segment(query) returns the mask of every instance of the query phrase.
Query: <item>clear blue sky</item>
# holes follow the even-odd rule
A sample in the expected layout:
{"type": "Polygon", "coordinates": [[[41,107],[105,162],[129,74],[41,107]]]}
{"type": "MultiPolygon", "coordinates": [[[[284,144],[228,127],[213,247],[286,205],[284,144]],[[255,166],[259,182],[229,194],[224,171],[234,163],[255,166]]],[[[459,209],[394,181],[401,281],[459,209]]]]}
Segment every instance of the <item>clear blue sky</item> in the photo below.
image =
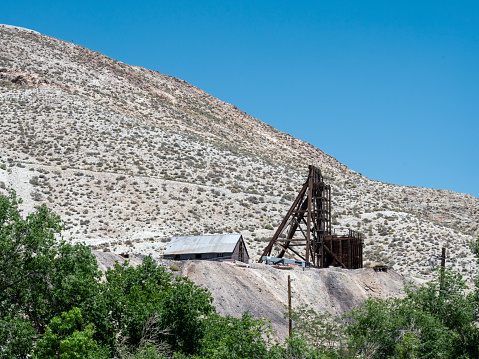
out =
{"type": "Polygon", "coordinates": [[[142,66],[183,79],[261,120],[314,145],[369,178],[397,184],[447,189],[479,196],[479,1],[473,1],[283,1],[140,1],[43,1],[1,0],[0,5],[0,23],[26,27],[64,40],[71,41],[129,64],[142,66]]]}

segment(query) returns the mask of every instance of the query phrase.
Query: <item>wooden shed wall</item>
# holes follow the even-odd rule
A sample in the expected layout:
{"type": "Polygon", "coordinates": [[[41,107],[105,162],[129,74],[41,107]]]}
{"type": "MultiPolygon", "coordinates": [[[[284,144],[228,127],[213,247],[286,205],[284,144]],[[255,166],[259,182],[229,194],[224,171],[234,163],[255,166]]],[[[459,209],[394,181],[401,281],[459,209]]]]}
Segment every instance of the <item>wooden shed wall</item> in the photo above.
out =
{"type": "Polygon", "coordinates": [[[240,247],[242,247],[242,250],[243,257],[241,261],[247,264],[249,263],[249,256],[246,249],[246,245],[244,243],[241,236],[241,238],[236,245],[236,246],[233,252],[232,253],[232,258],[233,260],[240,261],[240,247]]]}

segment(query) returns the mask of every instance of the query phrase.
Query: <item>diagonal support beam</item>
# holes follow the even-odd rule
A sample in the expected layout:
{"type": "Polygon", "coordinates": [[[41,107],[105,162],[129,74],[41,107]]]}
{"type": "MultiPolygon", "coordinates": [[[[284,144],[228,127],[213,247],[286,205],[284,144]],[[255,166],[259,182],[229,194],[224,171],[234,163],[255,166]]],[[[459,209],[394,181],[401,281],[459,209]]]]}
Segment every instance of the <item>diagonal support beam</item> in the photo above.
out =
{"type": "Polygon", "coordinates": [[[300,192],[293,203],[287,214],[284,218],[282,222],[273,236],[273,237],[265,249],[258,263],[262,263],[262,256],[269,256],[274,245],[285,228],[293,212],[303,198],[308,186],[308,181],[303,186],[300,192]]]}
{"type": "Polygon", "coordinates": [[[329,248],[323,244],[323,248],[340,264],[343,268],[347,269],[347,266],[332,252],[330,248],[329,248]]]}

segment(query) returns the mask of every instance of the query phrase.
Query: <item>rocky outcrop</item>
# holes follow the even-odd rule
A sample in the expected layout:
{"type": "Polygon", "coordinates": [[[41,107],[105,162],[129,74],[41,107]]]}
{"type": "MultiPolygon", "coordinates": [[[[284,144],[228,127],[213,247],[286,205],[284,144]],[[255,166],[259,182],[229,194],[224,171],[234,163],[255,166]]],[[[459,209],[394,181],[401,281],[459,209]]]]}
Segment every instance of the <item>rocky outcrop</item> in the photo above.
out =
{"type": "Polygon", "coordinates": [[[30,73],[12,70],[9,70],[5,68],[0,68],[0,80],[7,81],[17,85],[27,85],[34,86],[47,85],[51,85],[51,82],[46,79],[38,77],[37,75],[30,73]]]}

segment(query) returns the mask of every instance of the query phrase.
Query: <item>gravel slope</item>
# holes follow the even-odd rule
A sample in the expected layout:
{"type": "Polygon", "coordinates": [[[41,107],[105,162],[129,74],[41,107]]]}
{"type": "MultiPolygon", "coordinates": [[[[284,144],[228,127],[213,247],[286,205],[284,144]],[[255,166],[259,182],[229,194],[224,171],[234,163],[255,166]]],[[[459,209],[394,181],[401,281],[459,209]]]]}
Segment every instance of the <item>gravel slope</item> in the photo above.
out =
{"type": "Polygon", "coordinates": [[[255,263],[245,267],[227,263],[203,261],[163,261],[168,265],[175,263],[180,269],[179,274],[186,276],[200,286],[207,288],[211,292],[214,299],[214,304],[220,314],[240,317],[245,310],[255,317],[270,319],[272,326],[278,338],[284,338],[288,334],[287,322],[284,318],[287,304],[287,286],[288,274],[294,280],[292,284],[293,296],[293,306],[309,304],[317,311],[341,315],[369,297],[387,298],[392,297],[400,297],[404,295],[404,282],[412,280],[393,271],[385,272],[376,272],[371,268],[355,270],[349,270],[337,268],[315,269],[308,269],[304,271],[299,268],[291,270],[280,270],[264,264],[255,263]]]}

